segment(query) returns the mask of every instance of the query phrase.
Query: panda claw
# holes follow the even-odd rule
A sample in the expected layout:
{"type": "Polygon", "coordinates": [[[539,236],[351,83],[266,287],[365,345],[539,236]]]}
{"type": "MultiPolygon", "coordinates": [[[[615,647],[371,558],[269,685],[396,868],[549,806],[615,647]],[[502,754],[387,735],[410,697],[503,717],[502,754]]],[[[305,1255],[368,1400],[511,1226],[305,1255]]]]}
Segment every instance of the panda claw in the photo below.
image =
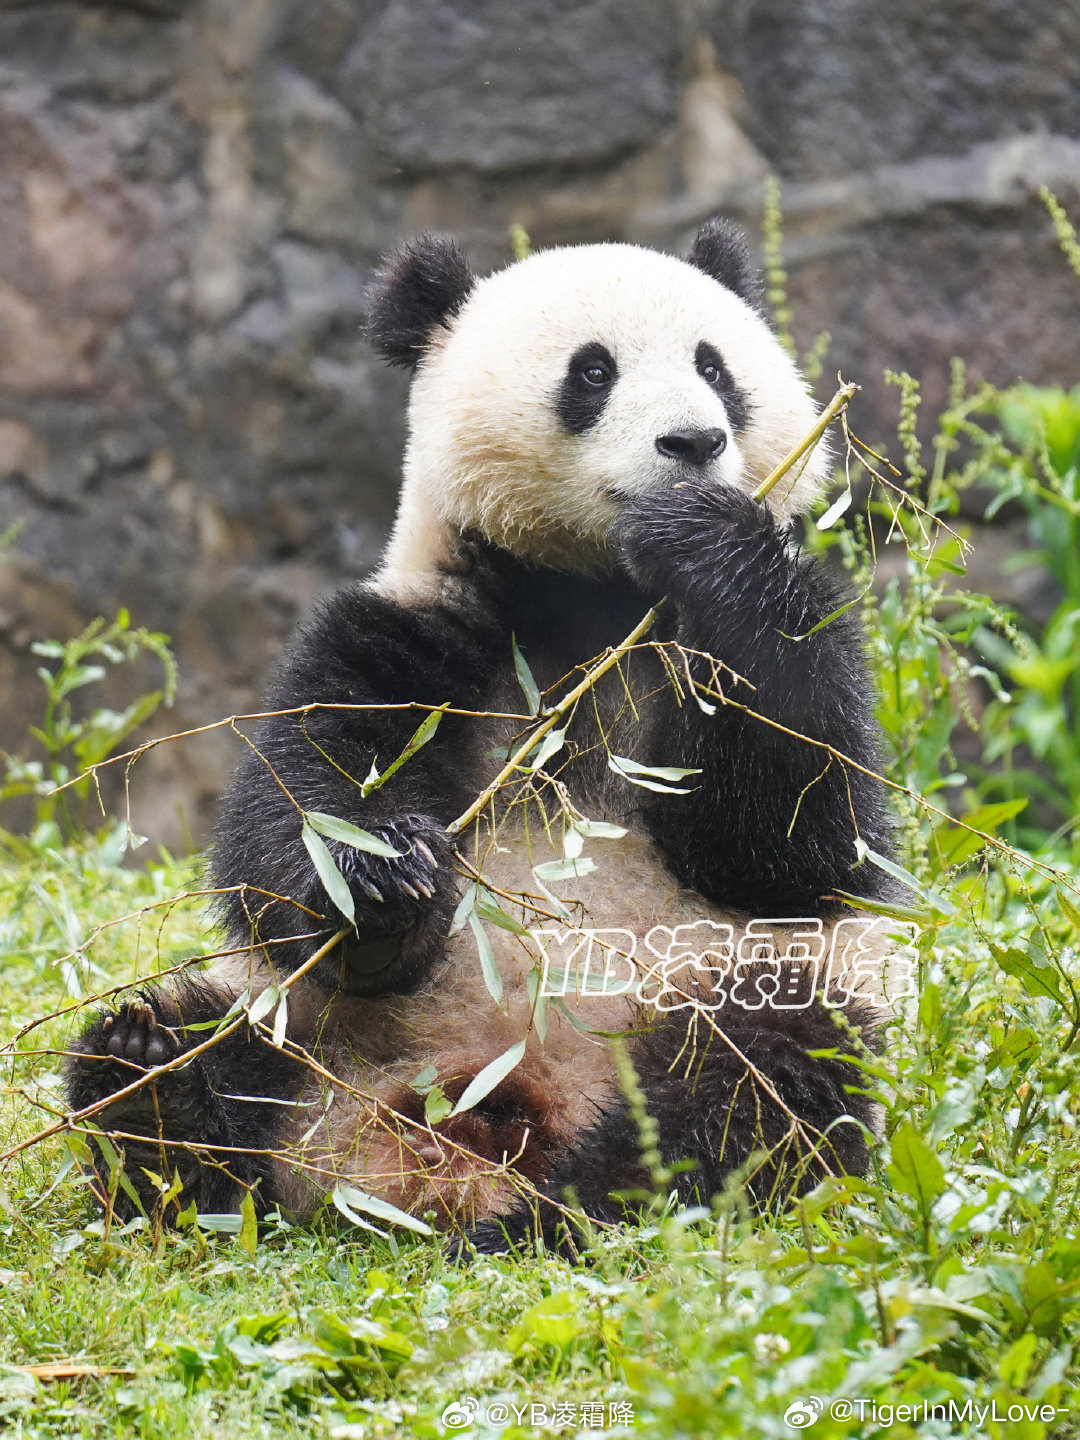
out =
{"type": "Polygon", "coordinates": [[[415,887],[424,898],[429,900],[433,898],[435,893],[434,889],[430,886],[417,879],[415,887]]]}
{"type": "Polygon", "coordinates": [[[420,892],[410,884],[406,882],[401,882],[401,889],[413,899],[418,901],[420,898],[420,892]]]}
{"type": "Polygon", "coordinates": [[[414,848],[420,852],[420,853],[433,869],[438,870],[439,865],[432,851],[422,839],[418,837],[414,837],[413,842],[414,848]]]}
{"type": "Polygon", "coordinates": [[[361,885],[366,894],[374,901],[381,904],[384,903],[384,897],[379,889],[368,880],[362,879],[361,885]]]}

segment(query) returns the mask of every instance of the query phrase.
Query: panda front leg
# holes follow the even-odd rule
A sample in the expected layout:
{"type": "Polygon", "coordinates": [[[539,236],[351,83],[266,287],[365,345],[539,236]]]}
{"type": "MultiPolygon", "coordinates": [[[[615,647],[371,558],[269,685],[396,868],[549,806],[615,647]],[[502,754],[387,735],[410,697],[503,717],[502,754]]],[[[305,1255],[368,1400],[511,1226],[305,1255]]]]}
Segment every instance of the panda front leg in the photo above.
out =
{"type": "MultiPolygon", "coordinates": [[[[87,1116],[89,1122],[114,1136],[114,1149],[123,1152],[124,1171],[148,1216],[160,1202],[161,1194],[148,1170],[166,1181],[176,1175],[183,1187],[166,1220],[194,1201],[200,1212],[235,1211],[245,1191],[253,1190],[260,1212],[270,1203],[265,1190],[267,1152],[273,1150],[283,1103],[299,1092],[305,1073],[300,1064],[253,1033],[246,1022],[182,1065],[171,1064],[208,1040],[233,1003],[234,995],[209,983],[188,983],[172,991],[150,987],[115,1010],[99,1012],[73,1046],[66,1068],[65,1089],[72,1113],[89,1110],[148,1075],[147,1083],[87,1116]]],[[[95,1186],[100,1201],[115,1188],[114,1209],[123,1220],[138,1212],[124,1188],[116,1189],[103,1162],[95,1186]]]]}
{"type": "MultiPolygon", "coordinates": [[[[629,502],[621,515],[618,532],[625,566],[646,591],[668,595],[676,610],[676,639],[687,651],[704,653],[724,663],[715,677],[726,702],[713,697],[714,715],[669,690],[655,705],[642,756],[653,764],[680,764],[701,770],[689,795],[648,795],[643,808],[645,822],[677,878],[710,899],[761,916],[817,914],[821,898],[836,888],[867,895],[883,892],[880,875],[856,866],[856,835],[878,852],[889,852],[891,834],[882,785],[868,773],[880,767],[871,682],[863,659],[859,629],[851,612],[835,615],[847,597],[819,565],[799,557],[767,508],[732,486],[701,479],[629,502]]],[[[715,690],[712,666],[704,659],[689,659],[693,678],[715,690]]]]}
{"type": "Polygon", "coordinates": [[[212,851],[212,879],[222,891],[221,909],[233,943],[265,944],[269,962],[286,973],[308,958],[320,940],[352,918],[348,936],[318,966],[313,977],[329,990],[365,996],[407,992],[418,985],[441,955],[458,893],[453,847],[445,826],[469,804],[479,786],[470,718],[445,713],[435,734],[382,785],[365,787],[372,770],[386,772],[432,709],[484,710],[492,672],[509,649],[509,638],[492,617],[492,607],[464,578],[455,584],[456,602],[402,605],[370,587],[352,586],[331,598],[300,633],[272,689],[268,708],[282,712],[264,720],[223,799],[212,851]],[[353,916],[345,918],[320,879],[305,841],[305,817],[310,811],[332,816],[376,835],[394,854],[376,854],[331,837],[325,841],[348,886],[353,916]]]}

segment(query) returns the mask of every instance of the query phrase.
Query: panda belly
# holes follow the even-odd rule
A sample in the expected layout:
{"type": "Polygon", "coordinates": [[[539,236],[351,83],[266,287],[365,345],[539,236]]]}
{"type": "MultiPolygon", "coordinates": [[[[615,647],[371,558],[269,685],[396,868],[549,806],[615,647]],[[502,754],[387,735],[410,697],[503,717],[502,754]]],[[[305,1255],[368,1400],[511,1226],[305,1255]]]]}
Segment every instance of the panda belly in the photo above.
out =
{"type": "MultiPolygon", "coordinates": [[[[475,933],[467,923],[448,941],[445,957],[419,992],[365,1001],[299,989],[295,1008],[320,1035],[321,1066],[283,1123],[270,1179],[275,1199],[295,1215],[309,1216],[335,1186],[345,1182],[445,1228],[468,1228],[503,1213],[545,1180],[601,1118],[621,1103],[621,1089],[608,1036],[626,1036],[631,1061],[640,1036],[663,1026],[686,1030],[690,1049],[724,1031],[724,1005],[804,1006],[824,981],[835,925],[798,917],[778,926],[718,908],[673,882],[646,836],[632,832],[615,841],[590,842],[599,867],[590,873],[550,885],[570,914],[560,917],[538,887],[532,869],[563,855],[539,826],[507,820],[500,829],[497,846],[476,841],[472,853],[502,911],[529,933],[521,935],[482,920],[502,989],[498,1004],[484,978],[475,933]],[[424,1091],[433,1082],[455,1103],[478,1074],[525,1038],[521,1061],[473,1109],[427,1124],[424,1091]],[[734,994],[740,970],[745,994],[734,994]],[[786,993],[769,993],[773,979],[786,993]]],[[[864,958],[861,986],[864,994],[871,969],[864,958]]]]}

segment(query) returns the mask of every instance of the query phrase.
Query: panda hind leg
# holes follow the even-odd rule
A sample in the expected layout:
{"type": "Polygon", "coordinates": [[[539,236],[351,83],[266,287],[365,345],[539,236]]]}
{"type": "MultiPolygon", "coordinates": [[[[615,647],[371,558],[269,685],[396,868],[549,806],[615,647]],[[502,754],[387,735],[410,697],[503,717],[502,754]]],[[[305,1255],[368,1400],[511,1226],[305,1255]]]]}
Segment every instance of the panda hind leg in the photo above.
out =
{"type": "MultiPolygon", "coordinates": [[[[110,1136],[113,1149],[121,1154],[127,1184],[117,1187],[100,1146],[94,1189],[100,1202],[113,1193],[112,1207],[123,1221],[140,1213],[129,1192],[133,1190],[147,1216],[160,1204],[161,1192],[148,1170],[166,1182],[179,1177],[183,1188],[166,1216],[167,1221],[192,1202],[203,1213],[236,1210],[245,1191],[263,1179],[264,1163],[256,1151],[272,1144],[279,1111],[272,1101],[298,1089],[297,1065],[253,1036],[245,1024],[188,1062],[165,1072],[87,1118],[110,1136]],[[252,1092],[266,1103],[251,1103],[235,1098],[252,1092]]],[[[70,1110],[80,1112],[123,1091],[142,1076],[203,1043],[233,1003],[232,994],[207,983],[188,983],[173,991],[149,988],[117,1009],[99,1013],[72,1048],[65,1077],[70,1110]]],[[[266,1198],[257,1189],[256,1200],[265,1209],[266,1198]]]]}
{"type": "MultiPolygon", "coordinates": [[[[816,1004],[804,1011],[746,1010],[730,1004],[715,1014],[719,1034],[699,1024],[690,1029],[682,1013],[668,1016],[637,1041],[631,1053],[647,1111],[659,1132],[659,1159],[681,1204],[707,1204],[743,1166],[747,1199],[759,1211],[776,1210],[830,1174],[864,1174],[869,1162],[868,1134],[874,1130],[874,1102],[865,1092],[863,1072],[850,1056],[877,1050],[876,1020],[870,1007],[850,1006],[839,1023],[834,1012],[816,1004]],[[835,1055],[813,1056],[807,1052],[835,1050],[835,1055]]],[[[506,1215],[481,1222],[457,1248],[495,1254],[542,1237],[547,1249],[573,1257],[587,1244],[568,1210],[605,1225],[640,1217],[655,1187],[641,1156],[642,1136],[626,1102],[620,1099],[557,1158],[538,1198],[519,1201],[506,1215]]]]}

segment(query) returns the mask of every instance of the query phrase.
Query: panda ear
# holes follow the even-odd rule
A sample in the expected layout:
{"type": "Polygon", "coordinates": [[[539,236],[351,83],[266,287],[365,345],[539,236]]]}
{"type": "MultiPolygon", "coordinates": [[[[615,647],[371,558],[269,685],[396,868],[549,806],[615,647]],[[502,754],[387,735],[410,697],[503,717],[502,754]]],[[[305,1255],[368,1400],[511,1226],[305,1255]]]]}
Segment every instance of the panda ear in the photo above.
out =
{"type": "Polygon", "coordinates": [[[403,244],[372,277],[367,290],[368,336],[375,349],[391,364],[414,369],[421,359],[435,327],[452,319],[464,304],[476,282],[465,255],[451,239],[434,236],[419,236],[403,244]]]}
{"type": "Polygon", "coordinates": [[[753,261],[745,238],[740,229],[724,217],[716,216],[703,223],[694,241],[687,258],[689,263],[725,286],[758,311],[763,309],[763,288],[759,272],[753,261]]]}

